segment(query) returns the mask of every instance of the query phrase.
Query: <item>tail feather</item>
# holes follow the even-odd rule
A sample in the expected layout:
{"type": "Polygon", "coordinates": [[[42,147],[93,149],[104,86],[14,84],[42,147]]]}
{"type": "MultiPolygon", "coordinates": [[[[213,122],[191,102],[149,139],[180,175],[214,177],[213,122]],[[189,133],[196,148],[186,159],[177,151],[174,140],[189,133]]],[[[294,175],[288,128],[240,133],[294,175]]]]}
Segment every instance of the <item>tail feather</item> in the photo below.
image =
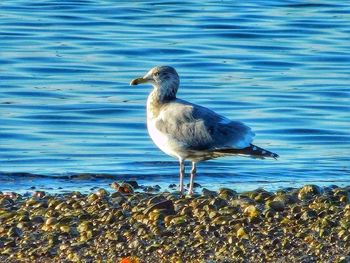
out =
{"type": "Polygon", "coordinates": [[[276,154],[270,151],[264,149],[252,144],[249,144],[251,145],[245,148],[239,149],[227,148],[229,149],[217,149],[213,152],[220,154],[238,154],[251,156],[261,158],[265,158],[265,157],[277,159],[279,156],[276,154]]]}

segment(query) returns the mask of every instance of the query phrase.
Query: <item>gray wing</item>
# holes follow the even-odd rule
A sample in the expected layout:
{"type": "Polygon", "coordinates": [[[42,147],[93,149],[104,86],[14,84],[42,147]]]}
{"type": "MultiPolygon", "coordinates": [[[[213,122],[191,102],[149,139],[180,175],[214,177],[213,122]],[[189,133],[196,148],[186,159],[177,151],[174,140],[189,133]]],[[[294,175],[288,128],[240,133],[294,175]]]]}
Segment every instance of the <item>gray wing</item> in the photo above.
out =
{"type": "Polygon", "coordinates": [[[255,134],[251,130],[249,127],[240,122],[230,120],[208,109],[198,105],[192,104],[178,99],[162,106],[160,113],[155,123],[157,129],[172,139],[175,140],[185,148],[193,150],[209,150],[229,148],[241,149],[249,146],[252,141],[255,134]]]}

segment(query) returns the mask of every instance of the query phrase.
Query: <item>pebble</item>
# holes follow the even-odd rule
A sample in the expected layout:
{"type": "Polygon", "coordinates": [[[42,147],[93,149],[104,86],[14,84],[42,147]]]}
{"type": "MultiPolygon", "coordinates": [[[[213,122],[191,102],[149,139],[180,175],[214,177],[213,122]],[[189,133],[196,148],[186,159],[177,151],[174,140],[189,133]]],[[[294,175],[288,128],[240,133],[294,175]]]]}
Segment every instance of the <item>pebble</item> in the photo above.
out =
{"type": "MultiPolygon", "coordinates": [[[[198,188],[203,187],[198,183],[194,182],[193,185],[194,188],[198,188]]],[[[191,184],[187,184],[187,187],[191,186],[189,185],[191,184]]]]}
{"type": "Polygon", "coordinates": [[[168,188],[173,189],[174,189],[178,186],[175,184],[170,184],[168,187],[168,188]]]}
{"type": "Polygon", "coordinates": [[[316,195],[319,195],[324,192],[323,191],[322,188],[316,185],[306,185],[299,189],[298,196],[299,199],[302,200],[310,199],[316,195]]]}
{"type": "Polygon", "coordinates": [[[202,195],[208,197],[213,197],[217,196],[217,192],[216,191],[212,191],[206,188],[203,188],[202,191],[202,195]]]}
{"type": "Polygon", "coordinates": [[[172,201],[170,200],[166,200],[153,204],[149,204],[151,205],[144,210],[144,214],[147,214],[156,209],[162,209],[167,210],[171,213],[175,212],[174,211],[174,205],[172,201]]]}
{"type": "Polygon", "coordinates": [[[270,201],[266,203],[267,207],[274,210],[275,211],[281,212],[284,211],[285,207],[285,205],[283,201],[270,201]]]}
{"type": "Polygon", "coordinates": [[[43,191],[36,191],[33,193],[33,197],[42,198],[47,194],[43,191]]]}
{"type": "Polygon", "coordinates": [[[139,183],[138,185],[137,181],[133,180],[128,180],[123,182],[131,186],[135,189],[136,189],[140,188],[139,183]]]}
{"type": "Polygon", "coordinates": [[[218,192],[218,195],[222,198],[226,200],[227,200],[237,197],[237,192],[231,189],[225,188],[220,188],[218,192]]]}
{"type": "Polygon", "coordinates": [[[203,196],[186,197],[174,192],[170,193],[141,193],[116,191],[111,193],[104,189],[97,189],[88,195],[74,192],[62,195],[51,195],[47,192],[38,196],[22,196],[15,193],[0,195],[0,259],[4,262],[21,262],[25,260],[33,262],[198,262],[348,262],[350,251],[350,205],[348,201],[350,187],[333,187],[326,190],[314,185],[307,185],[299,189],[286,189],[273,193],[261,189],[239,194],[233,190],[225,188],[217,192],[203,188],[203,196]]]}

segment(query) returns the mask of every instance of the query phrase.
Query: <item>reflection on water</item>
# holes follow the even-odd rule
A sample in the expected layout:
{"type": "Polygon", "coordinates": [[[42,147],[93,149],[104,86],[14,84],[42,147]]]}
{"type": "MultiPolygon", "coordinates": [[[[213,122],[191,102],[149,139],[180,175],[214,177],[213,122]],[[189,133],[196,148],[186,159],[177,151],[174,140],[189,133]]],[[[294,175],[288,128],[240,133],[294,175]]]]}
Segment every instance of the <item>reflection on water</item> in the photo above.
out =
{"type": "MultiPolygon", "coordinates": [[[[53,176],[84,172],[113,174],[119,178],[136,178],[146,183],[158,182],[164,186],[177,181],[177,162],[159,151],[148,138],[145,126],[145,102],[150,86],[130,87],[128,82],[158,64],[174,65],[181,77],[180,97],[210,108],[230,118],[243,121],[253,128],[257,135],[255,143],[278,153],[281,157],[279,161],[253,160],[242,158],[226,158],[200,164],[198,182],[205,186],[216,187],[225,186],[247,189],[263,186],[268,187],[293,186],[307,182],[338,184],[349,183],[350,118],[349,93],[350,59],[349,31],[350,21],[350,3],[324,1],[309,4],[304,1],[283,1],[275,4],[269,1],[237,2],[192,1],[185,5],[167,1],[116,2],[107,0],[99,2],[87,0],[79,1],[4,1],[0,2],[0,172],[25,172],[53,176]]],[[[0,178],[4,189],[14,188],[16,184],[3,174],[0,178]]],[[[46,178],[42,185],[51,183],[46,178]]]]}

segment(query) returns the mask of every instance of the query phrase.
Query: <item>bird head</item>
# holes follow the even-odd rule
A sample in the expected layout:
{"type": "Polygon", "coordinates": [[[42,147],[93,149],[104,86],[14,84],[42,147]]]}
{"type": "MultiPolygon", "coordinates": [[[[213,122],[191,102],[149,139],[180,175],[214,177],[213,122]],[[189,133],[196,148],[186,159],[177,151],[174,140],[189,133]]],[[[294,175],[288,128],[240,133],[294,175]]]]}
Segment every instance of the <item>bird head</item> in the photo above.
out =
{"type": "Polygon", "coordinates": [[[134,79],[130,82],[130,85],[136,85],[145,83],[149,83],[153,85],[154,89],[158,92],[163,93],[165,98],[170,98],[175,97],[179,86],[179,77],[176,71],[173,67],[167,66],[158,66],[153,68],[149,71],[142,77],[134,79]]]}

